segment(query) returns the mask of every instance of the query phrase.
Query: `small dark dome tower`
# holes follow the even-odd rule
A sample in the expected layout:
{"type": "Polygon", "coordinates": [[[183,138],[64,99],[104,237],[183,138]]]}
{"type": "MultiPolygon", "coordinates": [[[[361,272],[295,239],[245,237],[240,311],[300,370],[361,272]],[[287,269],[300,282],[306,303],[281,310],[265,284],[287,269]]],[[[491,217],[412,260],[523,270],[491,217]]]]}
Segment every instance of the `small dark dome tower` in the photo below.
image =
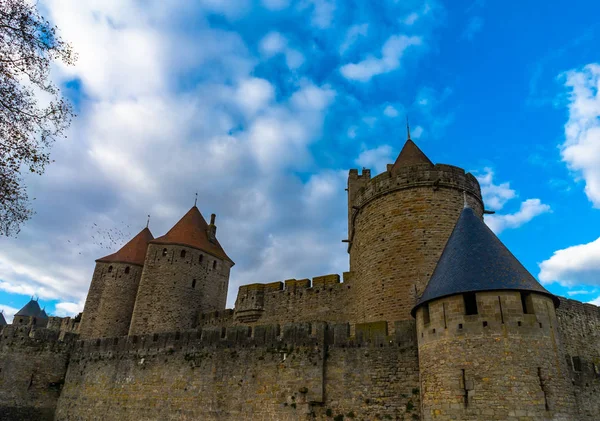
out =
{"type": "Polygon", "coordinates": [[[29,302],[14,315],[13,321],[13,325],[22,326],[27,326],[31,325],[34,326],[45,327],[48,321],[48,317],[44,310],[41,309],[38,302],[32,298],[29,302]]]}
{"type": "Polygon", "coordinates": [[[421,385],[421,398],[424,420],[480,420],[483,413],[486,419],[510,419],[520,413],[527,414],[528,419],[561,420],[572,419],[573,403],[558,339],[558,324],[555,308],[559,303],[558,299],[541,286],[475,213],[471,208],[466,207],[461,213],[426,289],[411,313],[416,317],[421,385]]]}
{"type": "Polygon", "coordinates": [[[92,338],[124,336],[128,333],[148,244],[154,238],[147,226],[117,252],[96,260],[96,267],[84,309],[80,330],[82,338],[92,338]]]}
{"type": "Polygon", "coordinates": [[[216,238],[215,214],[211,216],[211,223],[207,224],[197,207],[193,206],[167,234],[150,242],[136,301],[129,334],[133,335],[189,329],[195,327],[198,313],[225,309],[230,269],[234,263],[227,255],[216,238]]]}
{"type": "Polygon", "coordinates": [[[0,327],[8,325],[7,324],[7,323],[2,312],[0,310],[0,327]]]}

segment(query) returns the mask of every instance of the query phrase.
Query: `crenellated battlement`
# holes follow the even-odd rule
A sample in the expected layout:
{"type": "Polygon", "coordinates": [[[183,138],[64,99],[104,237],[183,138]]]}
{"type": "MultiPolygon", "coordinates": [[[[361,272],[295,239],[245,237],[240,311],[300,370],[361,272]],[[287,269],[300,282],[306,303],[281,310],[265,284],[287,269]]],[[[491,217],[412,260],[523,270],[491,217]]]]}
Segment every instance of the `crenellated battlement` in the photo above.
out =
{"type": "MultiPolygon", "coordinates": [[[[478,180],[470,173],[466,173],[464,169],[455,166],[444,164],[436,164],[432,167],[426,164],[421,164],[400,168],[394,173],[386,171],[370,179],[370,171],[366,175],[358,176],[357,180],[361,180],[362,185],[353,197],[351,206],[360,208],[376,198],[395,191],[418,187],[430,187],[436,190],[444,187],[466,192],[473,203],[470,205],[483,209],[483,204],[478,180]]],[[[353,182],[353,177],[349,177],[349,183],[353,182]]]]}
{"type": "Polygon", "coordinates": [[[289,279],[282,282],[276,282],[264,284],[252,284],[240,286],[236,300],[234,318],[235,322],[249,324],[258,323],[312,321],[312,320],[347,321],[351,319],[347,312],[349,306],[343,306],[344,302],[350,303],[348,296],[351,274],[346,271],[343,284],[339,275],[333,274],[315,277],[311,279],[289,279]]]}
{"type": "Polygon", "coordinates": [[[349,323],[328,323],[324,322],[280,324],[249,326],[210,327],[182,332],[173,332],[110,338],[79,340],[74,345],[74,350],[80,357],[103,355],[109,356],[119,353],[144,353],[171,352],[175,350],[193,350],[213,348],[246,348],[267,347],[281,349],[297,347],[321,347],[325,346],[342,348],[390,346],[404,348],[415,346],[416,340],[415,323],[408,321],[395,322],[395,335],[389,335],[386,322],[367,323],[357,326],[357,335],[351,335],[349,323]]]}
{"type": "Polygon", "coordinates": [[[35,347],[40,349],[57,348],[64,348],[75,342],[78,336],[77,334],[39,327],[10,325],[0,328],[0,347],[23,347],[30,348],[35,347]]]}

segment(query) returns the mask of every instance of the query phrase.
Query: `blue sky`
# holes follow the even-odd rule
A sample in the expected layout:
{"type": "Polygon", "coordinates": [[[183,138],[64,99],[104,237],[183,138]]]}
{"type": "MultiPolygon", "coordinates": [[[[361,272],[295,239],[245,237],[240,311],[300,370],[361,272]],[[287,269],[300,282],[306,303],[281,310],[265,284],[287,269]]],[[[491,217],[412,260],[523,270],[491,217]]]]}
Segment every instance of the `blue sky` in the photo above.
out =
{"type": "Polygon", "coordinates": [[[341,273],[349,267],[345,250],[345,183],[348,169],[365,166],[378,173],[396,157],[406,137],[404,118],[410,116],[413,138],[434,162],[453,164],[472,172],[480,179],[487,207],[498,212],[486,220],[524,265],[554,293],[600,304],[600,52],[599,3],[590,1],[520,2],[517,8],[493,1],[356,1],[326,0],[132,1],[43,0],[39,5],[80,55],[76,67],[56,67],[52,73],[78,110],[67,140],[57,142],[53,150],[54,163],[42,177],[28,178],[37,213],[17,238],[0,238],[0,306],[9,315],[35,295],[55,315],[72,315],[82,308],[96,258],[112,253],[145,225],[147,213],[152,215],[150,227],[156,237],[166,232],[192,205],[196,190],[203,215],[217,212],[218,238],[237,264],[232,271],[228,301],[231,307],[240,284],[341,273]]]}

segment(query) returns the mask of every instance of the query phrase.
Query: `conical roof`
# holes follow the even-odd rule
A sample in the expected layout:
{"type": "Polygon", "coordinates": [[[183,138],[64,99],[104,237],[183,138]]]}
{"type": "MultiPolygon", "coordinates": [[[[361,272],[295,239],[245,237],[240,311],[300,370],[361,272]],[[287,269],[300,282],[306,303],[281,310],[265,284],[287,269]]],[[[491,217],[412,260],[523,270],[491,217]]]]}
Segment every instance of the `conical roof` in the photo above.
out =
{"type": "Polygon", "coordinates": [[[37,301],[31,299],[28,303],[15,314],[15,316],[32,317],[36,317],[40,314],[41,310],[41,309],[37,301]]]}
{"type": "Polygon", "coordinates": [[[393,173],[398,169],[404,167],[421,164],[428,164],[432,166],[434,165],[429,159],[418,147],[410,138],[408,138],[396,160],[392,167],[391,172],[393,173]]]}
{"type": "Polygon", "coordinates": [[[217,240],[210,241],[208,234],[208,225],[197,207],[193,206],[166,234],[152,241],[155,244],[177,244],[194,248],[201,250],[220,258],[233,262],[227,255],[217,240]]]}
{"type": "Polygon", "coordinates": [[[117,252],[96,260],[98,262],[110,263],[114,262],[125,263],[129,263],[143,266],[145,258],[148,244],[154,237],[147,227],[141,231],[127,243],[117,252]]]}
{"type": "Polygon", "coordinates": [[[7,323],[2,312],[0,312],[0,326],[4,326],[8,324],[7,323]]]}
{"type": "Polygon", "coordinates": [[[527,270],[488,227],[481,219],[476,216],[472,209],[467,207],[463,210],[447,243],[435,269],[425,290],[412,312],[413,317],[417,308],[427,302],[447,296],[471,292],[502,290],[511,290],[537,292],[551,297],[558,308],[559,300],[542,286],[527,270]]]}
{"type": "Polygon", "coordinates": [[[47,312],[46,314],[45,309],[42,309],[39,314],[38,317],[40,318],[47,319],[48,317],[47,312]]]}

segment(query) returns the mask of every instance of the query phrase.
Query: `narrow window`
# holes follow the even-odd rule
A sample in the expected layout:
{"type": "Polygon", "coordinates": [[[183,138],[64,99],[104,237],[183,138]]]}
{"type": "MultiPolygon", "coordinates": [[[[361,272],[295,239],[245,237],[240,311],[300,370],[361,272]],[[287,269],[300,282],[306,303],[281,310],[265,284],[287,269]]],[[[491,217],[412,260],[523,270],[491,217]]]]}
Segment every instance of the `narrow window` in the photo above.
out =
{"type": "Polygon", "coordinates": [[[186,251],[185,250],[181,250],[180,256],[181,258],[185,258],[186,254],[186,251]]]}
{"type": "Polygon", "coordinates": [[[192,288],[195,289],[196,283],[196,279],[193,279],[192,284],[192,288]]]}
{"type": "Polygon", "coordinates": [[[582,370],[582,366],[581,359],[579,356],[576,356],[572,357],[572,366],[574,371],[577,372],[581,372],[582,370]]]}
{"type": "Polygon", "coordinates": [[[523,312],[525,314],[534,314],[531,296],[531,294],[527,293],[520,293],[523,312]]]}
{"type": "Polygon", "coordinates": [[[478,314],[476,295],[475,293],[466,293],[464,294],[463,294],[465,309],[465,314],[468,315],[474,315],[478,314]]]}
{"type": "Polygon", "coordinates": [[[213,263],[213,269],[216,269],[217,265],[217,261],[215,260],[213,263]]]}
{"type": "Polygon", "coordinates": [[[167,250],[165,247],[162,252],[162,256],[164,257],[167,256],[167,250]]]}
{"type": "Polygon", "coordinates": [[[199,257],[199,263],[202,263],[203,261],[203,257],[202,253],[199,257]]]}
{"type": "Polygon", "coordinates": [[[113,268],[113,266],[109,266],[108,271],[109,273],[112,272],[113,268]]]}
{"type": "Polygon", "coordinates": [[[128,274],[130,272],[130,268],[131,267],[127,266],[124,271],[125,274],[128,274]]]}
{"type": "Polygon", "coordinates": [[[430,324],[430,316],[429,305],[428,303],[424,306],[423,307],[423,319],[424,325],[426,325],[430,324]]]}

